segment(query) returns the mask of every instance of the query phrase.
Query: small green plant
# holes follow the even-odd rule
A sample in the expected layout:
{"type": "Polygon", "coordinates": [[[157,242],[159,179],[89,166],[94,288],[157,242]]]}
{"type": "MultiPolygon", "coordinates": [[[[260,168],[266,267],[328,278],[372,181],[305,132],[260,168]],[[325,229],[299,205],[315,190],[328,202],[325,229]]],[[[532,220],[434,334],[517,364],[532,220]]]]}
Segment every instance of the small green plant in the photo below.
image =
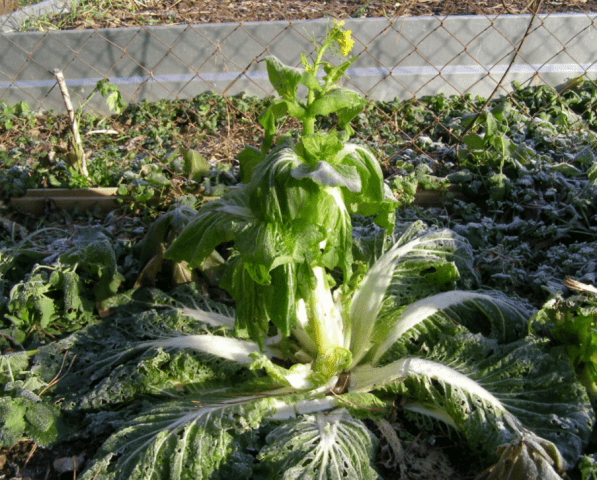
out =
{"type": "Polygon", "coordinates": [[[565,299],[550,299],[534,316],[530,324],[530,328],[550,337],[565,346],[577,374],[593,402],[597,404],[597,289],[593,286],[584,284],[575,280],[567,279],[566,286],[575,290],[581,290],[581,294],[565,299]]]}
{"type": "Polygon", "coordinates": [[[23,128],[31,127],[35,124],[35,120],[26,102],[22,101],[12,106],[8,106],[4,101],[0,101],[0,124],[7,130],[12,130],[17,125],[23,128]]]}
{"type": "MultiPolygon", "coordinates": [[[[74,331],[94,318],[94,307],[96,302],[101,302],[115,295],[119,286],[124,279],[117,269],[115,254],[106,232],[98,227],[79,227],[73,239],[73,248],[60,255],[55,265],[36,265],[23,280],[13,285],[5,302],[6,312],[0,322],[0,334],[6,335],[18,344],[38,346],[54,336],[74,331]]],[[[5,278],[14,264],[19,247],[5,257],[0,254],[0,280],[5,278]]],[[[0,346],[5,342],[2,338],[0,346]]]]}
{"type": "Polygon", "coordinates": [[[517,147],[506,134],[508,130],[508,118],[512,111],[511,103],[507,100],[503,100],[490,110],[484,111],[479,115],[473,113],[462,116],[462,126],[478,130],[477,126],[483,128],[483,132],[479,133],[473,131],[464,136],[462,140],[464,145],[458,152],[458,156],[464,167],[477,166],[499,166],[501,171],[505,163],[509,162],[517,147]],[[475,122],[472,126],[470,122],[475,122]]]}

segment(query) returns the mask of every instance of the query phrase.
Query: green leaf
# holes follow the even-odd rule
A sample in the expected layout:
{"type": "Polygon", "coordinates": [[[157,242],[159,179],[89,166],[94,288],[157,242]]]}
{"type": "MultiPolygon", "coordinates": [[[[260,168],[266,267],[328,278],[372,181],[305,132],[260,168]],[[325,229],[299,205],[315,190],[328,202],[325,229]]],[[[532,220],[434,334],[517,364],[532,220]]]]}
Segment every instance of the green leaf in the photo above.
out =
{"type": "Polygon", "coordinates": [[[90,317],[94,311],[94,305],[92,301],[85,296],[86,291],[84,287],[83,283],[78,274],[74,272],[62,272],[62,282],[61,286],[64,292],[64,317],[70,320],[74,320],[81,319],[81,317],[90,317]]]}
{"type": "Polygon", "coordinates": [[[484,139],[477,134],[471,132],[461,139],[469,150],[481,150],[485,147],[485,143],[484,139]]]}
{"type": "Polygon", "coordinates": [[[183,171],[188,179],[199,182],[209,174],[210,166],[203,156],[197,151],[190,149],[185,149],[181,149],[183,161],[183,171]]]}
{"type": "Polygon", "coordinates": [[[315,416],[309,415],[286,422],[270,432],[266,438],[267,446],[262,449],[258,457],[270,478],[289,480],[300,478],[323,478],[331,480],[337,480],[349,478],[360,479],[380,479],[371,462],[377,443],[376,439],[362,422],[353,418],[343,409],[338,409],[327,415],[320,413],[315,416]]]}
{"type": "Polygon", "coordinates": [[[491,113],[495,116],[496,120],[501,123],[509,116],[512,111],[512,105],[510,101],[506,98],[501,100],[491,109],[491,113]]]}
{"type": "Polygon", "coordinates": [[[587,146],[575,155],[573,161],[584,165],[588,165],[592,166],[595,163],[597,163],[597,157],[593,151],[594,146],[587,146]]]}
{"type": "Polygon", "coordinates": [[[328,64],[324,64],[324,71],[326,75],[324,77],[324,81],[329,85],[334,85],[340,78],[344,76],[347,69],[358,57],[353,57],[345,62],[338,66],[332,66],[328,64]]]}
{"type": "Polygon", "coordinates": [[[316,91],[321,91],[322,87],[314,74],[308,71],[304,71],[301,76],[300,83],[304,85],[309,89],[316,91]]]}
{"type": "Polygon", "coordinates": [[[103,96],[101,97],[107,97],[106,102],[110,110],[115,112],[118,114],[122,113],[126,107],[126,102],[125,102],[117,85],[111,83],[106,79],[97,82],[95,89],[103,96]]]}
{"type": "Polygon", "coordinates": [[[494,137],[499,134],[497,120],[491,112],[484,112],[483,115],[485,122],[486,120],[485,129],[485,135],[487,140],[491,140],[494,137]]]}
{"type": "Polygon", "coordinates": [[[240,171],[240,179],[242,183],[246,184],[250,182],[254,167],[264,159],[264,156],[261,150],[249,145],[245,145],[244,149],[237,155],[239,161],[240,171]]]}
{"type": "Polygon", "coordinates": [[[551,170],[562,173],[565,177],[575,177],[585,175],[581,170],[577,168],[572,165],[565,163],[558,163],[560,164],[551,165],[550,168],[551,170]]]}
{"type": "Polygon", "coordinates": [[[497,151],[502,158],[501,163],[505,159],[509,159],[512,153],[517,150],[517,145],[515,144],[509,139],[504,135],[498,135],[489,140],[491,144],[497,151]]]}
{"type": "Polygon", "coordinates": [[[297,179],[309,178],[318,185],[325,187],[344,187],[355,194],[361,192],[361,181],[356,168],[357,167],[345,165],[334,165],[324,161],[318,161],[314,166],[302,165],[292,170],[292,176],[297,179]]]}
{"type": "Polygon", "coordinates": [[[247,191],[238,189],[231,191],[217,200],[212,201],[203,206],[195,217],[188,224],[164,254],[164,258],[170,259],[179,262],[184,260],[188,262],[190,268],[195,268],[199,266],[206,260],[218,244],[235,239],[235,232],[239,231],[256,219],[248,205],[247,191]]]}
{"type": "Polygon", "coordinates": [[[312,117],[316,115],[327,115],[338,112],[339,119],[341,127],[345,125],[365,107],[366,101],[361,95],[349,89],[337,87],[330,90],[326,93],[322,95],[309,106],[308,114],[312,117]]]}
{"type": "Polygon", "coordinates": [[[58,309],[53,298],[47,295],[54,289],[50,283],[44,271],[33,275],[28,279],[17,284],[11,289],[8,306],[9,313],[5,316],[19,329],[25,331],[29,330],[32,326],[37,325],[46,330],[50,324],[58,317],[57,312],[58,309]]]}
{"type": "Polygon", "coordinates": [[[292,221],[301,215],[302,210],[309,201],[310,196],[317,194],[317,188],[309,182],[301,182],[293,178],[291,173],[294,168],[306,163],[304,158],[300,157],[292,148],[278,148],[272,150],[261,163],[256,166],[253,172],[252,180],[246,189],[250,199],[251,210],[262,219],[280,224],[292,221]]]}
{"type": "Polygon", "coordinates": [[[318,161],[324,161],[333,164],[337,163],[337,154],[345,147],[336,132],[318,132],[312,135],[306,135],[301,138],[301,144],[304,149],[304,154],[309,163],[313,164],[318,161]]]}
{"type": "Polygon", "coordinates": [[[192,219],[196,216],[197,212],[191,207],[184,205],[175,204],[168,212],[161,215],[152,223],[144,237],[137,247],[140,251],[139,258],[142,264],[145,265],[157,255],[161,253],[167,244],[187,226],[192,219]]]}
{"type": "Polygon", "coordinates": [[[366,216],[379,215],[375,222],[380,226],[393,228],[394,211],[398,204],[384,182],[383,173],[378,161],[368,148],[350,143],[346,143],[337,155],[339,164],[355,168],[360,179],[361,187],[359,192],[350,189],[341,191],[347,208],[350,213],[366,216]]]}
{"type": "Polygon", "coordinates": [[[208,404],[205,397],[200,396],[181,399],[150,407],[142,414],[106,441],[82,476],[82,480],[96,480],[119,479],[142,480],[153,478],[174,480],[220,478],[251,479],[253,472],[254,457],[246,453],[246,448],[256,448],[256,438],[250,431],[259,426],[261,419],[273,412],[273,400],[265,399],[250,401],[239,398],[213,405],[208,404]]]}
{"type": "Polygon", "coordinates": [[[502,201],[511,190],[511,185],[509,179],[503,174],[495,174],[487,179],[487,183],[489,187],[489,194],[491,199],[495,201],[502,201]]]}
{"type": "Polygon", "coordinates": [[[15,398],[5,397],[0,397],[0,445],[6,447],[14,446],[22,437],[28,437],[41,446],[48,447],[59,439],[59,435],[67,433],[66,428],[61,419],[59,409],[55,406],[42,403],[38,399],[32,399],[24,397],[15,398]]]}
{"type": "Polygon", "coordinates": [[[27,423],[25,419],[26,407],[26,399],[14,399],[10,397],[0,397],[0,424],[2,428],[0,430],[0,446],[5,447],[10,447],[16,444],[22,438],[27,427],[27,423]]]}
{"type": "Polygon", "coordinates": [[[597,459],[597,454],[592,454],[588,455],[582,455],[579,462],[578,466],[580,470],[582,476],[582,480],[597,480],[597,464],[596,457],[597,459]]]}
{"type": "Polygon", "coordinates": [[[294,101],[298,84],[301,82],[302,76],[302,70],[284,65],[274,56],[269,56],[265,58],[270,82],[280,96],[287,100],[294,101]]]}

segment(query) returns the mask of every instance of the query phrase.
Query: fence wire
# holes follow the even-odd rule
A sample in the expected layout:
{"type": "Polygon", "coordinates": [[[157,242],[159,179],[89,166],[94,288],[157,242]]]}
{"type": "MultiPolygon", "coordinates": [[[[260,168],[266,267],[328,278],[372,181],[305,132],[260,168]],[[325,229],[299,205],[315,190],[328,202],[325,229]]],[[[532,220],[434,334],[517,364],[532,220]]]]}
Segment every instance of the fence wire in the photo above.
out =
{"type": "MultiPolygon", "coordinates": [[[[504,96],[516,105],[523,89],[538,88],[536,108],[528,112],[533,121],[561,106],[589,85],[597,89],[597,1],[570,2],[489,0],[485,1],[362,1],[316,2],[251,2],[126,0],[102,3],[86,1],[75,4],[58,0],[12,12],[23,3],[16,0],[0,0],[0,95],[0,102],[11,105],[24,100],[33,111],[64,110],[53,72],[57,68],[63,71],[74,103],[85,104],[98,79],[107,79],[117,84],[127,103],[161,102],[161,112],[168,111],[180,130],[179,144],[207,152],[214,161],[232,161],[244,143],[256,143],[262,130],[255,110],[247,107],[242,93],[269,99],[274,95],[262,61],[266,55],[276,55],[284,62],[299,66],[298,53],[313,54],[312,38],[322,39],[326,22],[303,22],[319,18],[345,18],[356,42],[352,54],[359,55],[343,84],[371,100],[366,118],[360,115],[353,123],[360,140],[374,147],[388,166],[406,152],[416,152],[436,162],[447,152],[432,152],[426,145],[433,134],[445,139],[447,144],[458,145],[475,122],[457,129],[450,125],[449,110],[457,102],[478,117],[486,109],[489,100],[504,96]],[[217,103],[225,112],[226,121],[210,126],[201,103],[217,103]],[[423,127],[408,129],[408,118],[417,118],[423,127]],[[428,95],[444,93],[440,100],[426,101],[428,95]],[[478,15],[477,23],[468,23],[464,15],[478,15]],[[266,28],[254,20],[276,20],[266,28]],[[205,96],[205,92],[215,92],[221,97],[205,96]],[[583,79],[566,84],[565,79],[583,79]]],[[[574,118],[569,115],[565,121],[596,130],[595,104],[585,102],[574,118]]],[[[130,126],[130,117],[111,115],[110,122],[118,133],[130,126]]],[[[103,115],[108,112],[98,95],[85,107],[103,115]]],[[[124,148],[137,148],[152,156],[151,144],[141,140],[124,148]]],[[[297,127],[291,121],[280,126],[283,132],[297,127]]],[[[16,138],[4,134],[5,149],[16,138]]]]}

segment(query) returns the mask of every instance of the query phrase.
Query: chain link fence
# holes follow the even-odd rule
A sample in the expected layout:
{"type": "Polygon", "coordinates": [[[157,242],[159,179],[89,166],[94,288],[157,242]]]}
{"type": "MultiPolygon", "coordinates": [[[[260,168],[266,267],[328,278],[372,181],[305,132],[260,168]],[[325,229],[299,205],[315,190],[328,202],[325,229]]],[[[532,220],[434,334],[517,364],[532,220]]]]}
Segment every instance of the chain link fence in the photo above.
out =
{"type": "MultiPolygon", "coordinates": [[[[118,25],[118,13],[106,24],[89,3],[76,4],[55,0],[9,13],[17,1],[0,0],[4,15],[0,19],[0,100],[11,106],[24,100],[32,111],[64,110],[53,69],[63,70],[74,103],[101,114],[110,113],[99,94],[87,101],[98,80],[107,79],[118,86],[127,103],[168,101],[174,111],[176,102],[187,101],[186,120],[180,120],[180,143],[193,144],[193,130],[201,137],[200,149],[207,150],[218,146],[215,160],[231,159],[247,139],[252,140],[261,131],[256,112],[242,107],[241,93],[269,99],[274,93],[266,75],[264,56],[275,55],[288,65],[300,66],[300,53],[313,53],[312,39],[322,39],[330,16],[344,17],[356,43],[351,54],[358,56],[343,84],[372,100],[367,117],[355,119],[355,129],[361,140],[373,145],[385,160],[408,148],[437,160],[425,145],[432,132],[457,145],[471,127],[454,129],[450,125],[448,97],[452,95],[472,114],[481,115],[491,99],[507,96],[514,104],[523,89],[551,86],[529,114],[535,119],[559,106],[567,96],[582,95],[579,89],[597,88],[597,2],[580,1],[563,4],[555,2],[462,1],[354,2],[330,2],[326,11],[316,2],[303,2],[302,15],[320,20],[299,20],[301,13],[284,11],[285,2],[199,2],[208,10],[196,10],[194,20],[209,19],[218,11],[236,5],[236,23],[179,23],[181,13],[173,7],[194,2],[162,2],[162,8],[151,13],[156,1],[128,0],[129,10],[137,13],[137,24],[124,28],[103,28],[118,25]],[[188,102],[207,91],[220,94],[228,121],[203,132],[197,105],[188,102]],[[265,24],[246,21],[242,10],[251,4],[263,7],[261,18],[270,19],[272,10],[286,19],[265,24]],[[408,130],[408,116],[417,118],[424,127],[408,130]],[[443,101],[427,102],[425,97],[444,93],[443,101]],[[385,17],[368,19],[367,15],[384,13],[385,17]],[[49,17],[49,13],[62,11],[61,17],[49,17]],[[387,108],[391,103],[401,102],[401,107],[387,108]]],[[[577,117],[565,120],[596,128],[595,102],[578,102],[577,117]]],[[[294,128],[290,121],[282,129],[294,128]]]]}

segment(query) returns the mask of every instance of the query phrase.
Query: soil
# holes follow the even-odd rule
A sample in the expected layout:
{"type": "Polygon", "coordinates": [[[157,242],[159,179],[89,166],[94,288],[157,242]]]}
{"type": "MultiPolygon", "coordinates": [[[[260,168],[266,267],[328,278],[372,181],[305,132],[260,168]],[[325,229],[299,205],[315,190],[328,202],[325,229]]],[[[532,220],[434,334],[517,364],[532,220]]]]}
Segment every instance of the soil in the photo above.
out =
{"type": "Polygon", "coordinates": [[[0,0],[0,15],[2,15],[10,13],[15,11],[18,10],[18,1],[16,0],[0,0]]]}
{"type": "MultiPolygon", "coordinates": [[[[110,2],[113,8],[74,16],[62,24],[62,29],[108,28],[150,24],[155,25],[188,23],[192,24],[261,21],[298,20],[315,19],[324,17],[347,18],[385,17],[433,15],[437,16],[470,14],[487,15],[533,13],[529,6],[529,0],[488,0],[479,2],[471,0],[407,0],[400,2],[377,0],[336,0],[327,2],[306,0],[281,0],[275,1],[253,0],[234,1],[230,0],[205,0],[201,1],[185,0],[117,0],[110,2]]],[[[92,457],[101,443],[99,439],[94,439],[88,446],[80,443],[63,444],[51,450],[38,446],[26,438],[11,447],[0,449],[0,479],[63,480],[75,478],[82,471],[81,453],[86,455],[84,460],[92,457]],[[62,474],[54,467],[62,467],[62,474]]],[[[545,0],[541,3],[539,13],[578,13],[597,12],[597,0],[570,0],[563,2],[545,0]]],[[[0,15],[3,7],[14,2],[7,0],[0,0],[0,15]]],[[[429,478],[437,478],[434,472],[429,478]]]]}
{"type": "Polygon", "coordinates": [[[488,15],[532,13],[535,7],[530,5],[534,3],[540,3],[539,13],[578,13],[597,12],[597,0],[568,0],[564,1],[548,0],[487,0],[483,1],[465,0],[407,0],[400,2],[392,0],[334,0],[330,1],[296,0],[205,0],[201,1],[189,0],[114,0],[100,4],[109,4],[97,9],[95,1],[89,4],[81,3],[77,8],[77,14],[60,18],[60,29],[78,29],[128,27],[138,25],[157,25],[249,22],[258,21],[287,21],[316,19],[325,17],[344,18],[366,18],[383,17],[392,18],[401,16],[488,15]]]}

